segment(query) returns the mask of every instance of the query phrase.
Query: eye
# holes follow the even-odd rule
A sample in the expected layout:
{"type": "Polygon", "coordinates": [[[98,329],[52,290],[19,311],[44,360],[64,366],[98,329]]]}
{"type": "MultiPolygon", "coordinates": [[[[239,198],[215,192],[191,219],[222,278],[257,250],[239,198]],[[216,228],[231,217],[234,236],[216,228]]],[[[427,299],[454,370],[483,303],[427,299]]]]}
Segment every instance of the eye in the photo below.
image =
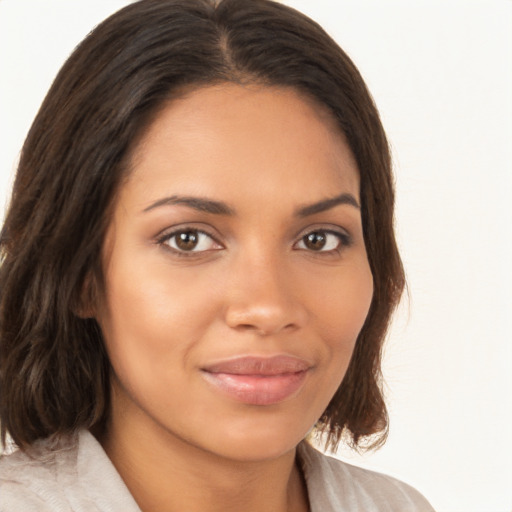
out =
{"type": "Polygon", "coordinates": [[[217,250],[223,248],[210,235],[203,231],[195,229],[189,229],[185,228],[166,234],[159,242],[166,245],[178,253],[195,253],[213,250],[217,250]]]}
{"type": "Polygon", "coordinates": [[[339,250],[344,246],[350,246],[350,239],[349,235],[344,233],[325,230],[315,230],[304,235],[296,244],[296,248],[316,252],[329,252],[339,250]]]}

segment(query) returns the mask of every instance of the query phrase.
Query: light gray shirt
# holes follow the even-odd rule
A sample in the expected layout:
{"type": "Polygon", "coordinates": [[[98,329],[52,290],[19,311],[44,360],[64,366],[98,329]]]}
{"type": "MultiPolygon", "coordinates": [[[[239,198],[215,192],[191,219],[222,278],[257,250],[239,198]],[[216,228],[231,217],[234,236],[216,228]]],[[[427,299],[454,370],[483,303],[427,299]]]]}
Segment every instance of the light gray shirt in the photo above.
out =
{"type": "MultiPolygon", "coordinates": [[[[88,431],[82,430],[76,436],[53,442],[43,441],[36,443],[31,457],[19,450],[0,459],[0,512],[141,512],[120,476],[97,440],[88,431]]],[[[304,442],[299,445],[298,455],[303,470],[312,512],[433,512],[432,508],[422,495],[406,484],[389,476],[363,469],[323,455],[308,444],[304,442]]]]}

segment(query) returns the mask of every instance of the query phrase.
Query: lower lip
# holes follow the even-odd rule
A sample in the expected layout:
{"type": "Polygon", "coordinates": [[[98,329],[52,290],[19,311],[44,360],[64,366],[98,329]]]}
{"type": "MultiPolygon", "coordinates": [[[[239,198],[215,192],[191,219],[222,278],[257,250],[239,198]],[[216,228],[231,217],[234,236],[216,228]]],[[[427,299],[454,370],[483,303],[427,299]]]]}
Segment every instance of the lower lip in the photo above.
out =
{"type": "Polygon", "coordinates": [[[205,371],[203,374],[206,380],[218,390],[234,400],[251,405],[270,405],[282,402],[294,396],[302,387],[307,375],[307,371],[303,371],[278,375],[243,375],[223,373],[213,373],[205,371]]]}

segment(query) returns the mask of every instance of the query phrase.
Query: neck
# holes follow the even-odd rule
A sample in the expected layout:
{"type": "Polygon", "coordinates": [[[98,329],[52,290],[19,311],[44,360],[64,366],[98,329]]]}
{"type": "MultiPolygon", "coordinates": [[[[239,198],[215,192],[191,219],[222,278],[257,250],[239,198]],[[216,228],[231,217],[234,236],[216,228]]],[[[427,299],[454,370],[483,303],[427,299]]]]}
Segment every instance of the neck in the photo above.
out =
{"type": "Polygon", "coordinates": [[[99,440],[142,511],[178,512],[231,512],[243,510],[247,512],[270,510],[274,512],[308,512],[307,495],[301,473],[297,466],[295,449],[271,460],[255,461],[232,460],[204,450],[172,435],[159,427],[147,424],[146,418],[140,417],[138,421],[122,419],[118,421],[114,413],[106,431],[99,440]]]}

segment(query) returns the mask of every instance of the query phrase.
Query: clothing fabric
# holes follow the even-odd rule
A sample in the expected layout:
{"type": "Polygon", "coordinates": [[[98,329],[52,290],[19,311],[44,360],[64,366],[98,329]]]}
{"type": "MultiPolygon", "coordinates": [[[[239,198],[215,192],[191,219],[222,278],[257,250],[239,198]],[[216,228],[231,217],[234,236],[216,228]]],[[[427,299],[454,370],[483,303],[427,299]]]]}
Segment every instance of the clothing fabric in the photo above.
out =
{"type": "MultiPolygon", "coordinates": [[[[141,512],[117,471],[99,443],[88,431],[84,430],[72,437],[53,442],[43,441],[36,443],[30,455],[18,451],[0,458],[0,512],[141,512]]],[[[406,484],[391,477],[350,465],[320,453],[304,441],[299,445],[298,456],[304,475],[312,512],[433,512],[432,508],[422,495],[406,484]]]]}

